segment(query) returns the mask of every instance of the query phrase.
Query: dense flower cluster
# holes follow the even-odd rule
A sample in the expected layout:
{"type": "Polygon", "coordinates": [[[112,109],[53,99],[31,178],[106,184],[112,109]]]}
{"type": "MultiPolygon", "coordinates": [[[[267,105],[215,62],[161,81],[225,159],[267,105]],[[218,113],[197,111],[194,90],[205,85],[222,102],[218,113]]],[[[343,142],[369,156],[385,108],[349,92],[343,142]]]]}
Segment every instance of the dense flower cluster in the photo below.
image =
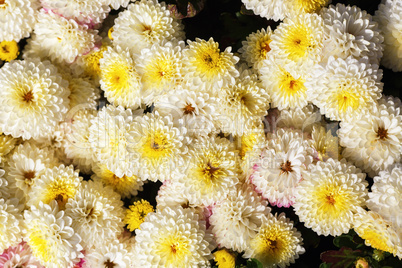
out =
{"type": "Polygon", "coordinates": [[[340,236],[353,228],[367,245],[402,258],[402,165],[402,102],[397,98],[383,95],[381,63],[399,72],[402,66],[401,3],[396,0],[384,0],[374,17],[355,6],[329,5],[329,0],[243,0],[245,7],[266,18],[281,21],[275,29],[267,27],[247,36],[237,53],[230,46],[222,50],[214,38],[186,40],[183,23],[171,14],[165,3],[154,0],[131,1],[126,0],[74,1],[0,0],[0,60],[6,61],[0,69],[0,220],[0,267],[94,268],[105,267],[211,267],[214,262],[220,267],[234,267],[237,254],[246,259],[255,258],[265,267],[284,267],[294,263],[304,251],[302,234],[284,213],[271,213],[272,206],[292,208],[301,222],[319,235],[340,236]],[[138,195],[146,183],[161,183],[155,200],[143,200],[138,195]],[[24,49],[19,53],[18,41],[29,36],[24,49]],[[375,180],[370,190],[366,174],[375,180]],[[334,121],[339,121],[340,129],[333,132],[334,121]],[[117,16],[109,14],[112,9],[121,9],[117,16]]]}

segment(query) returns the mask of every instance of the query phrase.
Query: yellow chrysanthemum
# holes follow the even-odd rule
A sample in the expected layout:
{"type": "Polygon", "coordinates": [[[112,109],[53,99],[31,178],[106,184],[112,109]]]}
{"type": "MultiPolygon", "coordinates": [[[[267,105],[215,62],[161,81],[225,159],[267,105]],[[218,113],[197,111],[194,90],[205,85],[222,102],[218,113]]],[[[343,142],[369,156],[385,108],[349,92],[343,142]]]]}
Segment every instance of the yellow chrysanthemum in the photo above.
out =
{"type": "Polygon", "coordinates": [[[293,223],[285,217],[284,212],[278,216],[274,216],[270,215],[263,218],[263,222],[257,234],[250,242],[250,247],[246,249],[243,257],[248,258],[255,258],[263,264],[263,267],[284,267],[295,261],[300,256],[298,255],[306,252],[302,246],[302,241],[301,234],[293,227],[293,223]]]}
{"type": "Polygon", "coordinates": [[[124,223],[127,224],[127,228],[132,232],[136,229],[140,229],[140,225],[145,221],[145,217],[148,213],[153,212],[154,212],[154,209],[152,205],[147,201],[143,199],[133,203],[126,212],[126,215],[124,219],[124,223]]]}
{"type": "Polygon", "coordinates": [[[100,59],[104,58],[103,57],[103,53],[107,50],[107,46],[106,45],[102,45],[100,49],[92,51],[92,52],[82,57],[85,63],[85,71],[90,77],[95,78],[100,76],[101,74],[100,63],[100,59]]]}
{"type": "Polygon", "coordinates": [[[8,62],[17,58],[19,54],[19,51],[18,44],[16,41],[12,40],[13,41],[4,41],[0,42],[0,60],[6,61],[8,62]]]}
{"type": "Polygon", "coordinates": [[[235,261],[236,259],[234,255],[230,253],[227,249],[223,249],[216,251],[214,254],[214,259],[218,266],[218,268],[234,268],[235,266],[235,261]]]}
{"type": "Polygon", "coordinates": [[[286,1],[287,7],[287,11],[291,14],[286,14],[289,16],[293,17],[298,15],[302,13],[317,13],[322,8],[326,6],[331,1],[329,0],[289,0],[291,1],[286,1]]]}

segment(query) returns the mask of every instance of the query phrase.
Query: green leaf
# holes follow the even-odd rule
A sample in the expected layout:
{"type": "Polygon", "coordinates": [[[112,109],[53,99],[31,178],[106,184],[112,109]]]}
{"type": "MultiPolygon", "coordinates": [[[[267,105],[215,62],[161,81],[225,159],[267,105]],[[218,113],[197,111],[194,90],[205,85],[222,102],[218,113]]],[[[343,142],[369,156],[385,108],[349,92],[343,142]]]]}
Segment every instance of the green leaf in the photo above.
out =
{"type": "Polygon", "coordinates": [[[330,268],[332,264],[333,263],[321,263],[319,267],[320,268],[330,268]]]}
{"type": "Polygon", "coordinates": [[[323,262],[328,263],[332,263],[331,268],[344,268],[353,267],[353,263],[355,262],[356,258],[362,256],[362,251],[358,250],[353,250],[349,248],[343,247],[338,251],[332,250],[321,253],[320,257],[323,262]]]}
{"type": "Polygon", "coordinates": [[[247,262],[247,268],[263,268],[263,266],[261,262],[256,259],[252,258],[250,258],[247,262]]]}

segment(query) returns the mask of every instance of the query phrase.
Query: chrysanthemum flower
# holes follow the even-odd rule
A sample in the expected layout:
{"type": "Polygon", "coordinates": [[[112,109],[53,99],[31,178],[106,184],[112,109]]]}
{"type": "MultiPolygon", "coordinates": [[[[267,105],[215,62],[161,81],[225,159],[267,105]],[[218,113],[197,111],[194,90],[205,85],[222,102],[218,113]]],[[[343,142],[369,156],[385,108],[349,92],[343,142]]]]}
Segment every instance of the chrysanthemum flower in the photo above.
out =
{"type": "Polygon", "coordinates": [[[124,216],[123,203],[121,200],[121,196],[113,191],[110,187],[104,187],[101,182],[84,181],[81,186],[76,192],[74,196],[67,201],[65,210],[66,216],[71,217],[72,221],[71,227],[81,236],[82,240],[81,244],[86,249],[94,247],[98,249],[104,247],[104,243],[112,241],[123,231],[124,224],[122,220],[124,216]]]}
{"type": "Polygon", "coordinates": [[[170,208],[168,207],[155,213],[149,213],[146,218],[145,222],[141,224],[141,229],[136,229],[136,235],[134,249],[134,253],[137,257],[133,267],[153,267],[162,266],[167,268],[190,267],[209,267],[209,260],[213,258],[211,252],[214,248],[213,236],[206,229],[206,225],[205,221],[199,220],[199,216],[190,209],[184,209],[179,206],[170,208]]]}
{"type": "Polygon", "coordinates": [[[389,166],[401,160],[402,142],[402,105],[399,99],[391,97],[384,97],[379,100],[378,105],[373,108],[370,112],[361,116],[358,121],[354,120],[347,122],[342,122],[338,131],[338,135],[340,140],[340,145],[346,147],[341,154],[348,160],[354,162],[356,166],[368,173],[371,178],[377,175],[379,171],[384,170],[389,166]]]}
{"type": "Polygon", "coordinates": [[[384,38],[384,54],[381,60],[382,65],[388,68],[391,68],[394,72],[398,72],[402,71],[402,36],[400,31],[402,24],[402,4],[400,1],[390,0],[384,0],[378,7],[378,9],[375,14],[374,18],[379,24],[379,28],[384,38]]]}
{"type": "Polygon", "coordinates": [[[188,90],[180,90],[172,92],[154,103],[155,107],[154,109],[162,115],[172,115],[177,125],[184,125],[188,131],[188,135],[195,137],[198,136],[206,136],[212,132],[216,132],[217,118],[218,99],[209,95],[211,94],[200,92],[196,92],[188,90]]]}
{"type": "Polygon", "coordinates": [[[279,216],[270,214],[268,217],[264,217],[262,224],[258,231],[258,233],[251,241],[243,256],[245,258],[255,258],[263,264],[263,267],[284,267],[290,265],[290,263],[294,263],[299,256],[305,252],[305,250],[302,246],[302,240],[301,233],[297,231],[297,229],[293,227],[293,222],[286,218],[285,214],[281,213],[279,216]]]}
{"type": "Polygon", "coordinates": [[[225,199],[215,204],[212,209],[212,215],[210,216],[209,221],[212,226],[212,231],[220,247],[224,247],[239,252],[245,251],[248,248],[250,240],[254,237],[262,223],[263,216],[267,216],[270,210],[267,206],[267,202],[262,200],[260,196],[248,185],[244,184],[245,185],[229,194],[225,199]]]}
{"type": "Polygon", "coordinates": [[[197,140],[189,152],[189,160],[186,164],[186,168],[185,175],[177,178],[179,183],[184,185],[184,190],[183,195],[188,198],[191,204],[200,205],[209,205],[225,197],[231,190],[235,190],[235,186],[238,182],[236,163],[235,164],[236,157],[233,144],[229,140],[222,138],[208,137],[204,137],[197,140]]]}
{"type": "Polygon", "coordinates": [[[95,30],[88,29],[88,26],[79,24],[74,20],[61,17],[50,11],[47,12],[42,9],[38,16],[38,21],[35,26],[34,31],[35,34],[29,39],[27,44],[24,49],[24,58],[37,57],[49,57],[51,60],[61,64],[74,62],[76,58],[90,52],[100,38],[95,30]]]}
{"type": "Polygon", "coordinates": [[[376,100],[380,98],[383,85],[380,81],[382,77],[382,71],[377,64],[371,65],[368,61],[368,57],[357,60],[352,57],[345,59],[330,57],[326,65],[317,65],[306,82],[307,93],[311,101],[320,108],[320,112],[332,120],[346,120],[358,117],[361,114],[366,113],[375,106],[376,100]]]}
{"type": "Polygon", "coordinates": [[[289,17],[295,17],[305,13],[318,13],[321,9],[322,8],[328,5],[332,0],[285,0],[286,6],[288,8],[284,9],[287,11],[286,16],[289,17]]]}
{"type": "Polygon", "coordinates": [[[12,40],[13,41],[4,41],[0,42],[0,60],[2,60],[8,62],[12,60],[16,59],[19,54],[19,50],[18,45],[16,41],[12,40]]]}
{"type": "Polygon", "coordinates": [[[227,249],[221,249],[215,252],[214,253],[214,261],[217,263],[218,267],[219,268],[235,268],[235,266],[236,256],[228,251],[227,249]]]}
{"type": "Polygon", "coordinates": [[[109,45],[105,44],[101,44],[103,45],[99,48],[100,47],[94,47],[92,51],[78,58],[76,62],[83,70],[85,74],[92,78],[94,81],[98,82],[99,79],[101,75],[100,63],[100,59],[104,58],[103,57],[103,53],[108,49],[109,45]]]}
{"type": "Polygon", "coordinates": [[[288,13],[288,8],[285,2],[286,1],[280,0],[242,0],[242,1],[247,9],[252,10],[255,14],[265,18],[275,20],[275,21],[282,20],[285,18],[285,14],[288,13]]]}
{"type": "Polygon", "coordinates": [[[260,119],[267,114],[267,110],[269,109],[270,97],[262,86],[256,74],[253,74],[251,70],[240,68],[241,75],[235,80],[235,84],[223,87],[219,89],[221,91],[217,95],[220,101],[218,106],[219,114],[218,123],[222,132],[226,133],[230,133],[234,135],[241,135],[248,131],[245,127],[253,125],[251,123],[258,119],[260,119]]]}
{"type": "Polygon", "coordinates": [[[26,242],[22,242],[14,246],[7,248],[0,256],[0,266],[5,268],[18,267],[25,267],[46,268],[40,264],[38,260],[33,257],[31,249],[26,242]]]}
{"type": "Polygon", "coordinates": [[[239,61],[239,58],[231,53],[231,47],[226,48],[222,53],[219,48],[219,44],[211,38],[207,41],[197,38],[196,41],[188,41],[189,47],[183,51],[184,55],[184,70],[183,68],[184,81],[190,85],[196,90],[203,91],[209,91],[212,93],[216,93],[220,88],[235,84],[235,79],[239,74],[234,65],[239,61]]]}
{"type": "Polygon", "coordinates": [[[243,59],[247,62],[248,66],[252,67],[257,70],[262,66],[263,60],[267,58],[269,54],[268,54],[271,50],[270,46],[272,31],[269,25],[265,31],[265,29],[257,30],[257,32],[251,34],[246,37],[246,41],[242,41],[242,46],[239,50],[243,59]]]}
{"type": "Polygon", "coordinates": [[[41,264],[49,268],[72,267],[74,262],[84,256],[79,252],[83,249],[80,244],[81,239],[79,235],[77,235],[71,225],[72,221],[71,218],[65,215],[64,211],[60,211],[56,201],[52,201],[49,205],[40,202],[38,206],[34,206],[29,210],[24,211],[25,226],[24,233],[27,244],[31,247],[34,256],[39,260],[41,264]]]}
{"type": "Polygon", "coordinates": [[[184,60],[181,51],[184,44],[183,42],[176,44],[170,42],[163,45],[155,44],[150,48],[141,49],[141,54],[138,58],[136,67],[141,77],[142,91],[142,96],[144,99],[144,103],[149,106],[154,102],[158,101],[160,97],[170,93],[174,90],[180,88],[182,76],[182,66],[184,60]]]}
{"type": "Polygon", "coordinates": [[[38,60],[28,60],[24,61],[14,61],[10,63],[6,63],[0,70],[0,110],[0,129],[6,134],[10,134],[14,137],[21,137],[25,139],[36,138],[48,135],[55,130],[56,124],[62,120],[69,106],[68,94],[69,96],[68,83],[60,77],[55,67],[48,61],[41,62],[38,60]]]}
{"type": "Polygon", "coordinates": [[[272,41],[270,44],[272,50],[271,54],[276,56],[277,62],[286,67],[290,64],[291,68],[296,68],[300,74],[308,74],[313,66],[321,60],[321,51],[323,46],[324,32],[323,22],[320,16],[316,14],[301,14],[291,19],[287,18],[275,30],[271,37],[272,41]]]}
{"type": "Polygon", "coordinates": [[[184,164],[183,158],[187,152],[187,144],[188,140],[185,127],[175,127],[171,115],[165,116],[161,115],[157,112],[146,114],[136,117],[129,133],[131,141],[133,145],[135,154],[133,162],[139,170],[139,174],[142,179],[147,179],[153,181],[161,180],[162,182],[166,179],[171,177],[173,171],[181,170],[184,164]]]}
{"type": "Polygon", "coordinates": [[[137,72],[132,58],[127,50],[124,50],[119,47],[114,48],[109,46],[108,49],[103,53],[103,57],[100,61],[101,77],[100,81],[101,89],[105,91],[105,95],[109,102],[110,102],[116,106],[120,105],[126,108],[130,108],[134,109],[138,108],[141,103],[141,99],[140,90],[141,90],[140,77],[137,72]]]}
{"type": "Polygon", "coordinates": [[[14,138],[10,135],[5,135],[1,133],[0,136],[0,163],[4,162],[4,161],[7,156],[15,147],[18,143],[18,139],[14,138]]]}
{"type": "Polygon", "coordinates": [[[98,115],[91,122],[92,124],[89,129],[89,136],[88,138],[94,151],[98,161],[102,164],[106,164],[107,168],[119,177],[130,176],[137,173],[132,169],[131,156],[133,144],[130,143],[128,132],[134,116],[132,111],[128,109],[126,111],[122,106],[116,107],[108,105],[98,112],[98,115]]]}
{"type": "Polygon", "coordinates": [[[1,17],[0,26],[0,42],[5,41],[10,41],[14,40],[18,42],[20,39],[28,37],[30,33],[35,25],[38,11],[40,5],[39,1],[35,0],[21,0],[17,1],[9,0],[2,0],[0,3],[0,19],[1,17]]]}
{"type": "Polygon", "coordinates": [[[0,197],[0,222],[2,223],[0,226],[0,252],[2,252],[9,247],[18,244],[22,239],[22,224],[23,218],[22,218],[20,209],[18,207],[18,201],[15,199],[10,199],[6,200],[0,197]]]}
{"type": "Polygon", "coordinates": [[[339,58],[346,59],[347,57],[352,56],[357,59],[367,56],[369,59],[370,63],[378,64],[382,56],[382,52],[383,48],[382,43],[384,39],[379,31],[377,23],[373,21],[372,16],[365,11],[355,6],[346,6],[343,4],[339,3],[335,6],[331,5],[329,8],[325,8],[320,12],[323,19],[327,36],[326,40],[324,42],[323,54],[325,58],[332,56],[339,58]]]}
{"type": "Polygon", "coordinates": [[[143,48],[149,48],[154,44],[162,44],[176,39],[180,40],[184,39],[183,25],[171,15],[164,2],[159,3],[155,0],[141,0],[129,5],[125,11],[120,12],[118,17],[115,21],[115,25],[113,27],[113,31],[111,35],[113,39],[113,43],[121,47],[130,51],[131,55],[139,54],[143,48]]]}
{"type": "Polygon", "coordinates": [[[122,196],[122,198],[127,198],[137,195],[138,191],[142,190],[143,181],[136,175],[129,176],[123,175],[125,176],[120,177],[108,169],[106,165],[98,163],[92,169],[94,173],[91,177],[94,181],[101,181],[105,186],[109,186],[116,192],[122,196]]]}
{"type": "Polygon", "coordinates": [[[260,192],[264,198],[268,199],[271,205],[276,205],[280,207],[289,207],[295,202],[295,190],[302,178],[302,173],[311,162],[313,158],[308,154],[309,148],[307,142],[299,132],[283,129],[279,129],[276,133],[268,137],[267,147],[262,150],[261,157],[253,167],[253,170],[248,180],[255,185],[257,192],[260,192]]]}
{"type": "Polygon", "coordinates": [[[136,229],[141,229],[140,226],[145,220],[146,215],[151,212],[155,212],[153,207],[148,201],[141,199],[141,200],[134,202],[133,205],[130,205],[129,209],[127,209],[125,217],[123,221],[126,225],[127,223],[127,228],[132,232],[136,229]]]}
{"type": "Polygon", "coordinates": [[[262,83],[270,96],[272,101],[271,105],[274,109],[276,107],[280,110],[302,108],[308,104],[307,91],[304,84],[305,80],[304,76],[295,69],[291,70],[282,65],[281,62],[276,60],[274,56],[270,56],[265,60],[263,61],[259,70],[262,83]]]}
{"type": "Polygon", "coordinates": [[[363,209],[359,209],[359,213],[355,214],[354,221],[354,229],[359,236],[365,240],[365,244],[379,250],[384,251],[391,253],[395,256],[402,258],[402,251],[401,240],[397,233],[393,228],[392,223],[385,220],[378,214],[372,211],[367,211],[363,209]]]}
{"type": "Polygon", "coordinates": [[[159,189],[156,198],[156,203],[157,201],[156,207],[159,211],[167,207],[172,207],[176,206],[189,207],[196,209],[198,208],[200,209],[202,208],[195,205],[191,203],[187,197],[183,194],[185,190],[185,186],[179,183],[178,177],[185,175],[180,174],[175,178],[171,180],[165,180],[159,189]]]}
{"type": "Polygon", "coordinates": [[[79,1],[75,0],[71,1],[57,0],[56,1],[50,0],[41,0],[41,3],[44,8],[53,12],[65,18],[72,19],[82,24],[86,24],[93,27],[102,22],[110,11],[110,7],[102,1],[95,0],[83,1],[79,1]]]}
{"type": "Polygon", "coordinates": [[[9,158],[5,169],[7,173],[7,180],[9,181],[11,189],[17,187],[23,191],[26,196],[32,189],[38,179],[48,168],[52,168],[59,165],[59,160],[54,156],[54,151],[46,147],[40,148],[38,144],[30,142],[25,142],[17,147],[9,158]]]}
{"type": "Polygon", "coordinates": [[[27,203],[28,206],[37,206],[41,201],[45,204],[49,204],[53,200],[57,201],[58,207],[61,209],[65,209],[65,206],[69,198],[73,198],[75,195],[77,190],[81,183],[82,179],[79,175],[78,171],[74,170],[73,166],[69,166],[59,165],[61,166],[46,169],[40,176],[36,181],[34,185],[29,193],[29,200],[27,203]]]}
{"type": "Polygon", "coordinates": [[[341,158],[340,151],[340,147],[338,137],[332,135],[331,130],[327,130],[324,126],[314,126],[311,135],[311,140],[309,140],[310,147],[313,148],[314,152],[313,156],[314,160],[319,161],[325,161],[331,158],[337,160],[341,158]]]}
{"type": "Polygon", "coordinates": [[[300,130],[303,132],[311,133],[313,127],[321,124],[321,120],[322,116],[316,106],[312,105],[313,104],[309,104],[302,108],[289,109],[285,109],[280,112],[280,114],[275,123],[276,128],[292,128],[300,130]]]}
{"type": "Polygon", "coordinates": [[[386,220],[392,222],[395,227],[402,228],[402,198],[400,194],[402,191],[402,164],[398,163],[398,164],[391,166],[386,170],[379,172],[379,176],[374,177],[374,183],[371,188],[371,192],[368,193],[369,197],[367,203],[367,207],[371,210],[377,213],[382,216],[386,220]]]}
{"type": "Polygon", "coordinates": [[[137,260],[135,256],[129,254],[122,243],[117,240],[112,241],[105,245],[103,245],[98,248],[93,248],[89,250],[86,259],[88,263],[89,267],[103,267],[108,268],[112,267],[119,268],[123,268],[136,267],[134,265],[137,260]]]}
{"type": "Polygon", "coordinates": [[[65,138],[62,145],[65,153],[67,157],[72,159],[72,163],[82,172],[87,174],[91,174],[92,167],[96,165],[96,157],[89,141],[89,129],[91,125],[91,121],[95,118],[97,114],[96,110],[90,109],[81,109],[72,115],[65,124],[65,138]]]}
{"type": "Polygon", "coordinates": [[[348,232],[352,227],[353,218],[358,208],[365,206],[365,201],[367,197],[367,189],[368,183],[364,180],[365,174],[355,167],[343,160],[340,162],[329,158],[326,162],[319,162],[315,165],[309,165],[309,171],[303,172],[303,179],[300,183],[296,191],[296,201],[293,205],[295,212],[299,217],[300,221],[305,223],[305,226],[311,228],[319,235],[330,235],[337,236],[348,232]]]}

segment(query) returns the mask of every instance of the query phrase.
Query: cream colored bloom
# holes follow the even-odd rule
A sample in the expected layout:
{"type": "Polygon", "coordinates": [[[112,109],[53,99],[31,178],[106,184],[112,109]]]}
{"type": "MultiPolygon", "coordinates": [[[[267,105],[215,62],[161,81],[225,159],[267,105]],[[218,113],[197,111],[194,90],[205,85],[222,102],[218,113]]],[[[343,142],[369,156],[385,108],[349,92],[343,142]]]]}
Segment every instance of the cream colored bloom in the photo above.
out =
{"type": "Polygon", "coordinates": [[[239,50],[243,59],[247,62],[248,66],[252,67],[257,70],[262,66],[263,60],[267,58],[269,54],[268,54],[271,50],[270,46],[272,31],[269,25],[266,30],[264,28],[254,33],[252,33],[246,37],[246,41],[242,41],[242,46],[239,50]]]}

